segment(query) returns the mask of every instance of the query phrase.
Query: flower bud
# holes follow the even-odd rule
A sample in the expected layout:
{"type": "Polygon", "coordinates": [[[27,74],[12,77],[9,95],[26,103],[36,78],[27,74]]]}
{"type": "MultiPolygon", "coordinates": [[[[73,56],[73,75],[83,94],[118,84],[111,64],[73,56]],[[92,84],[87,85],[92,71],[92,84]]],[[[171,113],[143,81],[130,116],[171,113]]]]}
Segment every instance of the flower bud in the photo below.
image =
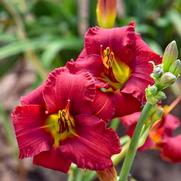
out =
{"type": "Polygon", "coordinates": [[[165,99],[166,97],[165,93],[161,91],[158,91],[158,89],[156,86],[149,86],[146,90],[146,98],[149,103],[153,105],[154,105],[159,101],[165,99]],[[156,87],[157,89],[157,91],[156,92],[152,92],[153,88],[156,90],[154,87],[156,87]]]}
{"type": "Polygon", "coordinates": [[[116,15],[116,0],[98,0],[97,5],[97,9],[96,9],[98,25],[101,27],[105,28],[109,28],[113,27],[115,21],[116,15]]]}
{"type": "Polygon", "coordinates": [[[170,66],[169,71],[169,72],[173,73],[177,78],[181,73],[181,61],[178,59],[170,66]]]}
{"type": "Polygon", "coordinates": [[[176,41],[171,41],[173,42],[169,43],[164,52],[163,57],[163,61],[162,59],[163,63],[163,68],[164,72],[168,72],[171,65],[178,57],[178,51],[176,41]]]}
{"type": "Polygon", "coordinates": [[[150,95],[156,95],[158,88],[154,85],[149,87],[149,91],[150,95]]]}
{"type": "Polygon", "coordinates": [[[146,91],[146,98],[149,103],[153,105],[157,103],[158,101],[155,95],[157,91],[157,87],[155,86],[148,86],[145,91],[146,91]]]}
{"type": "Polygon", "coordinates": [[[152,77],[158,79],[156,78],[160,78],[161,77],[163,73],[163,68],[162,70],[161,66],[156,66],[154,69],[153,74],[152,72],[152,77]]]}
{"type": "Polygon", "coordinates": [[[165,93],[163,91],[159,91],[156,96],[157,99],[159,100],[163,100],[167,98],[165,93]]]}
{"type": "Polygon", "coordinates": [[[166,88],[167,87],[174,83],[176,80],[177,79],[175,75],[170,72],[165,72],[167,73],[164,73],[160,79],[160,83],[162,87],[166,88]]]}
{"type": "Polygon", "coordinates": [[[117,181],[117,173],[115,167],[113,166],[112,168],[108,168],[103,170],[97,171],[97,175],[100,181],[117,181]]]}

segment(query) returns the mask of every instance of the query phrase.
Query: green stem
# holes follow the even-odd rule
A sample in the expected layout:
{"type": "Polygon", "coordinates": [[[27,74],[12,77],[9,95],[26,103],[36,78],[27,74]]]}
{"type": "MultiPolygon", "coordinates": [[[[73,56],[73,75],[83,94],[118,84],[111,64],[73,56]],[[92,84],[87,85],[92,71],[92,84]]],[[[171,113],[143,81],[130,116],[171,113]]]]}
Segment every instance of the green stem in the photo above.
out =
{"type": "Polygon", "coordinates": [[[122,148],[121,152],[118,154],[113,156],[112,159],[114,165],[118,165],[119,164],[122,159],[123,161],[123,159],[125,156],[128,150],[130,143],[130,139],[122,148]]]}
{"type": "Polygon", "coordinates": [[[152,104],[151,104],[147,102],[144,107],[142,111],[141,115],[136,126],[131,142],[127,153],[124,161],[123,164],[119,177],[119,181],[127,181],[130,170],[135,157],[138,146],[139,140],[141,133],[141,131],[145,121],[147,118],[152,107],[152,104]]]}

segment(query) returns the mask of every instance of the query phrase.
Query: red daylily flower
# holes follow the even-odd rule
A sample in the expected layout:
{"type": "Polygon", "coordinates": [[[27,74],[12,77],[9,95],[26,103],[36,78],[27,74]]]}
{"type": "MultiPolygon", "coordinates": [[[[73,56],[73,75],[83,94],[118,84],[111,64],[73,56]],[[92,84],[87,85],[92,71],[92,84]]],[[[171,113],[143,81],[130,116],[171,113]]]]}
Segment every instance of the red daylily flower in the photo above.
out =
{"type": "MultiPolygon", "coordinates": [[[[173,136],[173,132],[180,126],[180,120],[176,117],[170,114],[166,115],[164,115],[162,119],[157,121],[152,127],[149,133],[149,135],[146,141],[143,146],[138,149],[142,151],[149,149],[155,149],[160,150],[161,157],[165,160],[177,163],[177,162],[181,163],[181,145],[180,147],[181,139],[181,135],[175,136],[173,136]]],[[[121,121],[127,131],[126,131],[128,135],[132,136],[134,129],[139,118],[141,113],[137,112],[123,117],[121,117],[121,121]]]]}
{"type": "Polygon", "coordinates": [[[76,62],[68,63],[69,68],[73,70],[86,70],[92,73],[96,77],[96,81],[97,87],[102,88],[102,91],[107,93],[113,100],[116,108],[116,116],[121,116],[132,113],[136,111],[140,110],[140,106],[145,99],[145,90],[148,85],[154,83],[150,75],[152,71],[152,66],[149,61],[153,61],[156,65],[161,62],[161,57],[152,51],[148,46],[142,39],[139,34],[135,33],[134,29],[135,27],[134,23],[131,23],[127,26],[120,28],[105,29],[97,27],[90,28],[85,35],[85,41],[84,48],[82,52],[76,62]]]}
{"type": "Polygon", "coordinates": [[[70,73],[68,69],[65,67],[56,70],[49,74],[48,80],[41,86],[28,95],[22,98],[22,105],[16,107],[15,111],[12,113],[12,117],[20,152],[19,158],[33,157],[33,162],[38,165],[62,171],[67,172],[72,162],[78,165],[78,167],[96,170],[100,170],[112,167],[111,155],[121,152],[120,149],[119,139],[116,133],[111,129],[106,127],[106,122],[102,118],[107,120],[111,118],[113,113],[112,104],[107,96],[96,90],[94,77],[90,73],[86,72],[75,74],[70,73]]]}

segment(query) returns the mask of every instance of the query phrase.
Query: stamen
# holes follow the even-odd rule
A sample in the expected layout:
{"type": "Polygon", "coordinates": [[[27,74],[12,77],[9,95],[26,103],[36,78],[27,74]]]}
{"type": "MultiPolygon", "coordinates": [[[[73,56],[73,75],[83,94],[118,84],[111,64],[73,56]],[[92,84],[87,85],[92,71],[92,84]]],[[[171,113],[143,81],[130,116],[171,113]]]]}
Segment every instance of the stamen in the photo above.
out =
{"type": "Polygon", "coordinates": [[[68,99],[66,104],[65,109],[59,110],[57,114],[54,114],[50,115],[48,120],[47,121],[47,125],[50,125],[48,131],[50,131],[54,139],[54,147],[59,146],[59,143],[60,141],[72,136],[73,136],[73,133],[75,133],[75,125],[74,118],[71,116],[70,111],[70,100],[68,99]]]}
{"type": "Polygon", "coordinates": [[[103,46],[101,45],[100,44],[101,55],[103,63],[105,67],[105,68],[110,69],[112,67],[112,63],[114,58],[114,54],[111,50],[110,47],[105,47],[107,48],[103,50],[103,46]]]}
{"type": "Polygon", "coordinates": [[[65,108],[66,112],[68,112],[69,114],[70,108],[70,99],[68,99],[67,102],[67,104],[65,108]]]}

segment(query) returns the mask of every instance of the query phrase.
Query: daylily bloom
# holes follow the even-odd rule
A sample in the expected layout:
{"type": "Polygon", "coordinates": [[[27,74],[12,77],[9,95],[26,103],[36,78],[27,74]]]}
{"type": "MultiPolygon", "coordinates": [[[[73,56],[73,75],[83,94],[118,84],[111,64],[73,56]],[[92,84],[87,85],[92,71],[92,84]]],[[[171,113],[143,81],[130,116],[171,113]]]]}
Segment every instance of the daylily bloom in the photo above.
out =
{"type": "MultiPolygon", "coordinates": [[[[148,137],[143,146],[138,149],[142,151],[149,149],[159,150],[160,152],[161,157],[165,160],[172,162],[181,162],[181,145],[180,147],[181,139],[181,135],[174,136],[173,134],[176,129],[180,126],[180,120],[176,117],[170,114],[166,115],[164,115],[161,120],[156,121],[154,125],[152,127],[149,133],[148,137]]],[[[126,131],[128,135],[132,136],[134,129],[139,118],[141,113],[140,112],[136,112],[136,113],[131,114],[120,118],[122,123],[125,127],[127,131],[126,131]]]]}
{"type": "Polygon", "coordinates": [[[153,84],[153,80],[150,76],[153,69],[150,60],[156,64],[161,63],[161,57],[152,51],[146,43],[142,39],[139,34],[135,33],[134,29],[135,27],[134,23],[130,23],[129,25],[124,27],[120,28],[105,29],[97,27],[90,28],[85,35],[84,49],[83,50],[76,62],[69,62],[67,66],[75,70],[86,70],[92,73],[96,80],[97,87],[101,89],[101,91],[106,93],[113,101],[116,108],[116,112],[115,116],[121,116],[135,112],[140,110],[140,106],[145,100],[145,89],[149,84],[153,84]]]}
{"type": "Polygon", "coordinates": [[[49,168],[62,171],[67,172],[72,162],[75,163],[78,167],[96,170],[101,170],[112,167],[111,155],[121,152],[120,149],[119,139],[116,133],[111,129],[106,127],[106,122],[100,118],[109,119],[112,115],[111,103],[105,95],[96,90],[94,77],[90,73],[86,72],[75,74],[70,73],[68,69],[65,67],[63,68],[55,69],[49,76],[46,82],[27,96],[23,97],[21,101],[22,105],[16,107],[16,108],[12,114],[12,118],[19,147],[20,152],[19,157],[22,159],[26,157],[33,157],[34,164],[40,165],[49,168]]]}

